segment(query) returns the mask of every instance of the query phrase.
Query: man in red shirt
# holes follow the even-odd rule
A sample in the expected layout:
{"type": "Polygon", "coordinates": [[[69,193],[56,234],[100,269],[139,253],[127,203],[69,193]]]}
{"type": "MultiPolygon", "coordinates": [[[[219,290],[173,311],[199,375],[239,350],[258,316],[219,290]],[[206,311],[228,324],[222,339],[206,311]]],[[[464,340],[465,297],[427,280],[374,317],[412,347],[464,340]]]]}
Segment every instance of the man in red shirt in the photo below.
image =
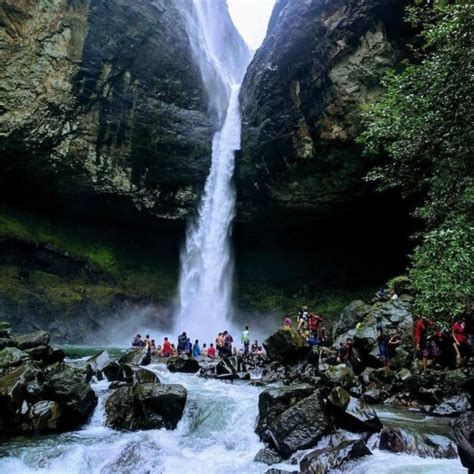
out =
{"type": "Polygon", "coordinates": [[[167,337],[166,338],[165,336],[164,341],[162,348],[162,356],[165,357],[170,357],[172,353],[172,350],[171,345],[167,337]]]}
{"type": "Polygon", "coordinates": [[[414,333],[416,348],[418,352],[419,356],[422,360],[422,369],[426,371],[427,367],[428,353],[427,340],[427,336],[428,322],[425,316],[421,316],[417,321],[414,328],[414,333]]]}
{"type": "Polygon", "coordinates": [[[454,343],[454,348],[456,352],[456,356],[458,364],[463,367],[465,362],[465,358],[469,355],[470,348],[468,342],[468,338],[466,328],[466,323],[463,317],[463,319],[456,320],[452,326],[452,336],[454,343]]]}
{"type": "Polygon", "coordinates": [[[308,327],[310,331],[314,334],[316,334],[319,324],[323,319],[323,318],[319,316],[314,314],[310,314],[308,320],[308,327]]]}

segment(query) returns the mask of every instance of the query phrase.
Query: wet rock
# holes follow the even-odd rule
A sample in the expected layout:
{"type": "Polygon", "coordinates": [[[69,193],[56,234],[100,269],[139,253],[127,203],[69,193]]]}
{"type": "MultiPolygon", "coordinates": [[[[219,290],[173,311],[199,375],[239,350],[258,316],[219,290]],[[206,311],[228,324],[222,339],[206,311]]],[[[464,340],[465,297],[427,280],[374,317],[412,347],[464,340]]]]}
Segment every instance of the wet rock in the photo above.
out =
{"type": "Polygon", "coordinates": [[[324,403],[322,402],[320,393],[316,392],[311,395],[301,400],[283,412],[269,423],[268,427],[263,434],[263,439],[272,445],[282,457],[287,458],[296,451],[310,448],[316,445],[319,440],[331,430],[331,423],[325,411],[324,403]]]}
{"type": "Polygon", "coordinates": [[[120,364],[116,361],[110,361],[101,371],[101,373],[105,376],[107,380],[111,382],[114,381],[118,381],[120,377],[120,364]]]}
{"type": "Polygon", "coordinates": [[[92,369],[95,371],[99,370],[103,370],[105,366],[106,366],[110,363],[111,359],[109,353],[106,351],[102,351],[87,359],[86,363],[90,364],[92,369]]]}
{"type": "Polygon", "coordinates": [[[17,335],[13,338],[14,344],[16,347],[22,350],[34,348],[40,346],[49,346],[50,338],[49,334],[45,331],[40,330],[29,334],[21,335],[17,335]]]}
{"type": "Polygon", "coordinates": [[[57,367],[48,373],[48,384],[51,388],[55,400],[61,403],[64,417],[63,429],[71,429],[85,423],[89,418],[97,404],[97,398],[94,391],[86,381],[84,373],[80,370],[60,363],[57,367]]]}
{"type": "Polygon", "coordinates": [[[267,356],[270,361],[278,361],[285,364],[290,364],[296,362],[301,359],[305,358],[309,350],[305,340],[296,329],[287,327],[282,327],[275,333],[264,341],[263,344],[267,353],[267,356]]]}
{"type": "Polygon", "coordinates": [[[15,347],[6,347],[0,351],[0,369],[4,369],[10,367],[14,367],[20,365],[24,360],[30,359],[30,355],[25,352],[20,350],[15,347]]]}
{"type": "Polygon", "coordinates": [[[268,448],[262,448],[256,455],[254,459],[255,462],[260,462],[269,465],[277,464],[283,461],[283,459],[275,450],[268,448]]]}
{"type": "Polygon", "coordinates": [[[474,413],[470,412],[451,422],[451,425],[453,429],[453,433],[457,446],[458,452],[462,465],[468,469],[470,473],[474,470],[474,413]]]}
{"type": "Polygon", "coordinates": [[[324,374],[327,379],[334,385],[339,385],[348,388],[352,387],[358,384],[358,381],[352,369],[344,364],[342,364],[335,366],[330,366],[324,374]]]}
{"type": "Polygon", "coordinates": [[[308,384],[302,384],[298,385],[293,385],[286,387],[271,388],[262,392],[259,397],[259,413],[257,422],[256,433],[262,436],[263,433],[278,416],[286,410],[301,400],[311,395],[314,391],[314,387],[308,384]]]}
{"type": "Polygon", "coordinates": [[[355,328],[358,323],[362,322],[367,314],[371,311],[371,307],[364,302],[360,300],[356,300],[351,303],[345,308],[343,310],[338,318],[335,323],[332,330],[332,337],[334,341],[341,335],[355,328]]]}
{"type": "Polygon", "coordinates": [[[10,456],[9,452],[6,450],[2,448],[0,448],[0,458],[2,458],[10,456]]]}
{"type": "Polygon", "coordinates": [[[147,383],[156,384],[160,384],[160,381],[157,375],[153,372],[142,367],[137,366],[133,366],[129,364],[123,364],[120,369],[121,373],[120,379],[130,384],[142,384],[147,383]]]}
{"type": "Polygon", "coordinates": [[[194,359],[188,357],[182,354],[181,356],[169,358],[167,362],[167,367],[170,372],[195,373],[199,371],[200,367],[198,361],[194,359]]]}
{"type": "Polygon", "coordinates": [[[344,465],[348,462],[372,454],[370,450],[362,440],[354,440],[352,441],[345,441],[334,447],[330,447],[316,450],[303,457],[300,464],[300,468],[302,472],[309,472],[313,474],[325,474],[337,469],[344,471],[344,465]]]}
{"type": "Polygon", "coordinates": [[[400,428],[383,428],[380,433],[378,449],[400,454],[401,453],[420,456],[421,457],[446,458],[452,459],[456,457],[456,448],[453,442],[447,438],[439,435],[421,434],[404,430],[400,428]]]}
{"type": "Polygon", "coordinates": [[[119,365],[126,364],[137,365],[141,365],[145,366],[150,364],[151,360],[151,356],[147,349],[143,348],[139,348],[135,349],[131,349],[118,360],[119,365]]]}
{"type": "Polygon", "coordinates": [[[218,362],[215,369],[216,374],[220,376],[237,377],[237,373],[247,373],[247,370],[245,362],[242,357],[238,356],[230,356],[232,357],[227,357],[218,362]]]}
{"type": "Polygon", "coordinates": [[[132,430],[153,429],[175,429],[182,416],[186,404],[187,392],[183,386],[179,385],[142,384],[118,388],[107,400],[105,409],[107,425],[116,429],[132,430]]]}
{"type": "Polygon", "coordinates": [[[431,413],[438,416],[455,416],[463,414],[469,412],[471,409],[471,404],[466,394],[462,394],[455,396],[448,399],[434,409],[431,413]]]}
{"type": "Polygon", "coordinates": [[[339,426],[350,431],[359,432],[379,432],[383,427],[375,411],[362,400],[352,397],[346,390],[341,387],[337,387],[333,389],[328,397],[328,406],[331,413],[339,426]]]}

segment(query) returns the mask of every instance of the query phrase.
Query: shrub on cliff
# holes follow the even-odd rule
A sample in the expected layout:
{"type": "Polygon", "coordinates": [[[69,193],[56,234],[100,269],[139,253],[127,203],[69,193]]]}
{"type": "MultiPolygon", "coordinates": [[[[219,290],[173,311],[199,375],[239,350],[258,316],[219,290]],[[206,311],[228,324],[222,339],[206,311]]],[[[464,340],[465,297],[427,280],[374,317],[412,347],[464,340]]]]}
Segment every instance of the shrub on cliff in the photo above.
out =
{"type": "Polygon", "coordinates": [[[471,269],[474,258],[473,248],[472,204],[473,183],[472,174],[474,103],[472,80],[474,73],[474,6],[466,2],[453,2],[440,2],[432,9],[417,7],[409,9],[409,20],[422,26],[422,45],[416,49],[415,55],[420,61],[409,65],[400,73],[391,72],[384,81],[387,89],[381,100],[365,112],[366,129],[359,140],[365,144],[365,154],[378,156],[378,163],[367,178],[376,182],[381,190],[396,188],[405,196],[419,202],[414,214],[424,222],[424,232],[413,255],[410,276],[415,294],[415,309],[434,315],[455,315],[462,311],[468,297],[473,294],[474,282],[471,269]]]}

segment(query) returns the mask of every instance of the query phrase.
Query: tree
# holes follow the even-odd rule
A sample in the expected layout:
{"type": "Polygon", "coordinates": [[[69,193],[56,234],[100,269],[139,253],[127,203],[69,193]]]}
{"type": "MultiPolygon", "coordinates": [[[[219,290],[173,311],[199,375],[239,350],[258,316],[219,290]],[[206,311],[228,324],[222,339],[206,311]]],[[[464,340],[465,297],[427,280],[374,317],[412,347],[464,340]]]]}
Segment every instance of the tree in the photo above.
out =
{"type": "Polygon", "coordinates": [[[430,23],[426,22],[427,11],[419,6],[411,7],[408,12],[409,21],[416,22],[425,20],[422,26],[422,44],[416,52],[421,61],[406,65],[401,72],[390,71],[385,80],[386,92],[376,104],[369,106],[364,115],[365,130],[359,140],[365,145],[365,155],[376,158],[376,164],[366,179],[376,182],[379,189],[398,188],[404,197],[411,197],[419,203],[413,213],[423,221],[424,227],[419,246],[414,251],[410,273],[416,297],[415,306],[417,310],[436,315],[455,315],[462,311],[467,298],[474,294],[473,273],[473,223],[471,218],[473,210],[474,104],[473,84],[474,72],[474,6],[465,2],[445,3],[434,6],[429,12],[430,23]]]}

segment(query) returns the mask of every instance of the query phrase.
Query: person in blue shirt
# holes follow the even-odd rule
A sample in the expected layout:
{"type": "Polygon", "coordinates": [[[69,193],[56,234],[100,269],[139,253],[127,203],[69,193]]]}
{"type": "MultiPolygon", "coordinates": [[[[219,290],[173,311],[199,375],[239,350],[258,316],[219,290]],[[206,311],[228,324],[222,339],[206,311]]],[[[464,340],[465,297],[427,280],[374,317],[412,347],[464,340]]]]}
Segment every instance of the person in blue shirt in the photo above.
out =
{"type": "Polygon", "coordinates": [[[196,338],[192,351],[193,358],[194,357],[199,357],[201,356],[201,352],[199,344],[199,342],[196,338]]]}

